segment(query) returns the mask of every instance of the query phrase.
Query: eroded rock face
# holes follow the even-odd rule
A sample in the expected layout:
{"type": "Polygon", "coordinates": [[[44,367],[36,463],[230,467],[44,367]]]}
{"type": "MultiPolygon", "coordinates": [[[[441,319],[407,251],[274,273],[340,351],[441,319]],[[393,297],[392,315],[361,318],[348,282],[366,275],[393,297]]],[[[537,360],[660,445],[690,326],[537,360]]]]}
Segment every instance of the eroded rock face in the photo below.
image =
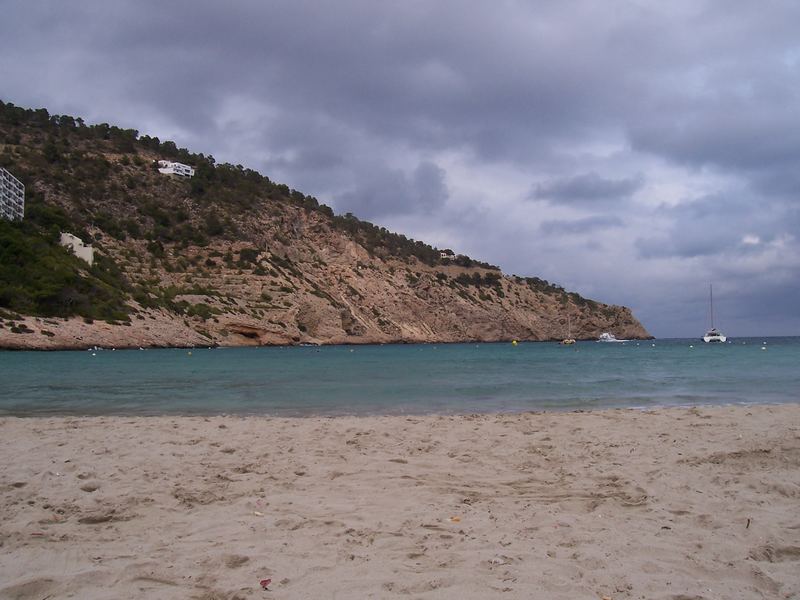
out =
{"type": "Polygon", "coordinates": [[[105,235],[102,251],[119,265],[133,286],[157,285],[157,290],[177,290],[172,307],[144,309],[131,299],[130,323],[85,322],[82,318],[45,319],[22,315],[0,315],[0,347],[42,349],[104,347],[246,345],[491,341],[512,340],[553,340],[566,338],[568,315],[572,337],[590,339],[608,331],[621,338],[647,338],[651,336],[626,307],[604,305],[538,282],[502,275],[491,269],[459,267],[448,262],[431,267],[412,258],[400,260],[384,250],[370,252],[344,231],[333,227],[329,217],[288,205],[268,205],[269,210],[254,210],[236,220],[240,240],[212,239],[207,246],[165,246],[162,258],[152,256],[144,239],[117,240],[105,235]],[[469,282],[478,275],[482,278],[479,285],[469,282]]]}
{"type": "MultiPolygon", "coordinates": [[[[266,336],[267,331],[259,327],[248,325],[232,323],[227,326],[228,333],[235,336],[240,336],[246,340],[252,341],[254,345],[259,345],[262,343],[262,339],[266,336]]],[[[246,341],[241,345],[249,345],[246,341]]]]}

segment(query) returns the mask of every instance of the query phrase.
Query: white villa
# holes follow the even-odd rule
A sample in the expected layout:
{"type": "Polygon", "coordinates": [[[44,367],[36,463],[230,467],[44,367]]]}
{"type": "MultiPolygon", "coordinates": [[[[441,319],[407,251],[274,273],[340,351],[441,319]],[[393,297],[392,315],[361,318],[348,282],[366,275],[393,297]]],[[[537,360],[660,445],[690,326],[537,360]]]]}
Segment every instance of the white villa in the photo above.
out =
{"type": "Polygon", "coordinates": [[[24,185],[9,172],[4,168],[0,167],[0,218],[4,218],[10,220],[22,220],[24,216],[24,208],[25,192],[24,185]]]}
{"type": "Polygon", "coordinates": [[[162,160],[158,160],[158,169],[160,173],[165,174],[175,175],[183,177],[192,177],[195,173],[194,169],[191,167],[182,163],[162,160]]]}
{"type": "Polygon", "coordinates": [[[94,251],[91,245],[85,245],[81,239],[71,233],[62,232],[60,238],[60,244],[65,247],[71,250],[75,256],[84,260],[91,266],[93,265],[94,251]]]}

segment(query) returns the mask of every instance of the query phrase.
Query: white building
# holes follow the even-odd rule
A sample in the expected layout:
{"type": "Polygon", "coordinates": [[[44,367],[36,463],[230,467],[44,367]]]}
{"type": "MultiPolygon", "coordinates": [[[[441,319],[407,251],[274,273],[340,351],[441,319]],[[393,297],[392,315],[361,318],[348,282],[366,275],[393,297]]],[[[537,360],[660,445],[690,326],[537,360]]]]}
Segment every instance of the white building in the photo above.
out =
{"type": "Polygon", "coordinates": [[[158,167],[159,173],[177,175],[183,177],[192,177],[195,173],[194,169],[187,165],[181,163],[162,160],[158,160],[159,169],[158,167]]]}
{"type": "Polygon", "coordinates": [[[73,234],[62,232],[60,238],[60,244],[65,247],[71,250],[75,256],[84,260],[91,266],[93,265],[94,250],[91,245],[85,245],[82,240],[73,234]]]}
{"type": "Polygon", "coordinates": [[[22,220],[24,216],[24,202],[25,192],[23,184],[4,168],[0,167],[0,218],[4,218],[10,220],[22,220]]]}

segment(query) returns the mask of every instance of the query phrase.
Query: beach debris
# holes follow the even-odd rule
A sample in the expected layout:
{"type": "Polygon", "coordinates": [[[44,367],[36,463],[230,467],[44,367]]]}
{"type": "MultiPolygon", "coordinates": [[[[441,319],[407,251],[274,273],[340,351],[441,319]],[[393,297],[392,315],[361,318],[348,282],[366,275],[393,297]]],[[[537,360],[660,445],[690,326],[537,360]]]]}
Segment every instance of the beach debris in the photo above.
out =
{"type": "Polygon", "coordinates": [[[271,578],[265,578],[267,579],[263,579],[259,582],[263,590],[265,590],[269,591],[267,587],[271,584],[272,580],[271,578]]]}
{"type": "Polygon", "coordinates": [[[748,529],[751,523],[751,519],[749,518],[747,518],[746,529],[748,529]]]}
{"type": "Polygon", "coordinates": [[[258,511],[254,511],[253,515],[258,516],[260,517],[265,515],[263,513],[258,511]]]}
{"type": "Polygon", "coordinates": [[[450,522],[454,523],[458,523],[461,521],[461,517],[459,516],[451,516],[449,519],[450,522]]]}

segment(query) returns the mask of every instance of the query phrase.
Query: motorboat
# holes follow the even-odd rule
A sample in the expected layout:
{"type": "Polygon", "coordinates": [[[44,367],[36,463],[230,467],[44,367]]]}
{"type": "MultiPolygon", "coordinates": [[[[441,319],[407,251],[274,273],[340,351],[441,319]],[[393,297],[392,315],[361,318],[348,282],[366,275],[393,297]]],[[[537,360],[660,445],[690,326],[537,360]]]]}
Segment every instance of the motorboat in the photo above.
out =
{"type": "Polygon", "coordinates": [[[617,339],[614,335],[610,333],[604,332],[600,336],[596,342],[609,343],[619,343],[631,341],[626,339],[617,339]]]}

